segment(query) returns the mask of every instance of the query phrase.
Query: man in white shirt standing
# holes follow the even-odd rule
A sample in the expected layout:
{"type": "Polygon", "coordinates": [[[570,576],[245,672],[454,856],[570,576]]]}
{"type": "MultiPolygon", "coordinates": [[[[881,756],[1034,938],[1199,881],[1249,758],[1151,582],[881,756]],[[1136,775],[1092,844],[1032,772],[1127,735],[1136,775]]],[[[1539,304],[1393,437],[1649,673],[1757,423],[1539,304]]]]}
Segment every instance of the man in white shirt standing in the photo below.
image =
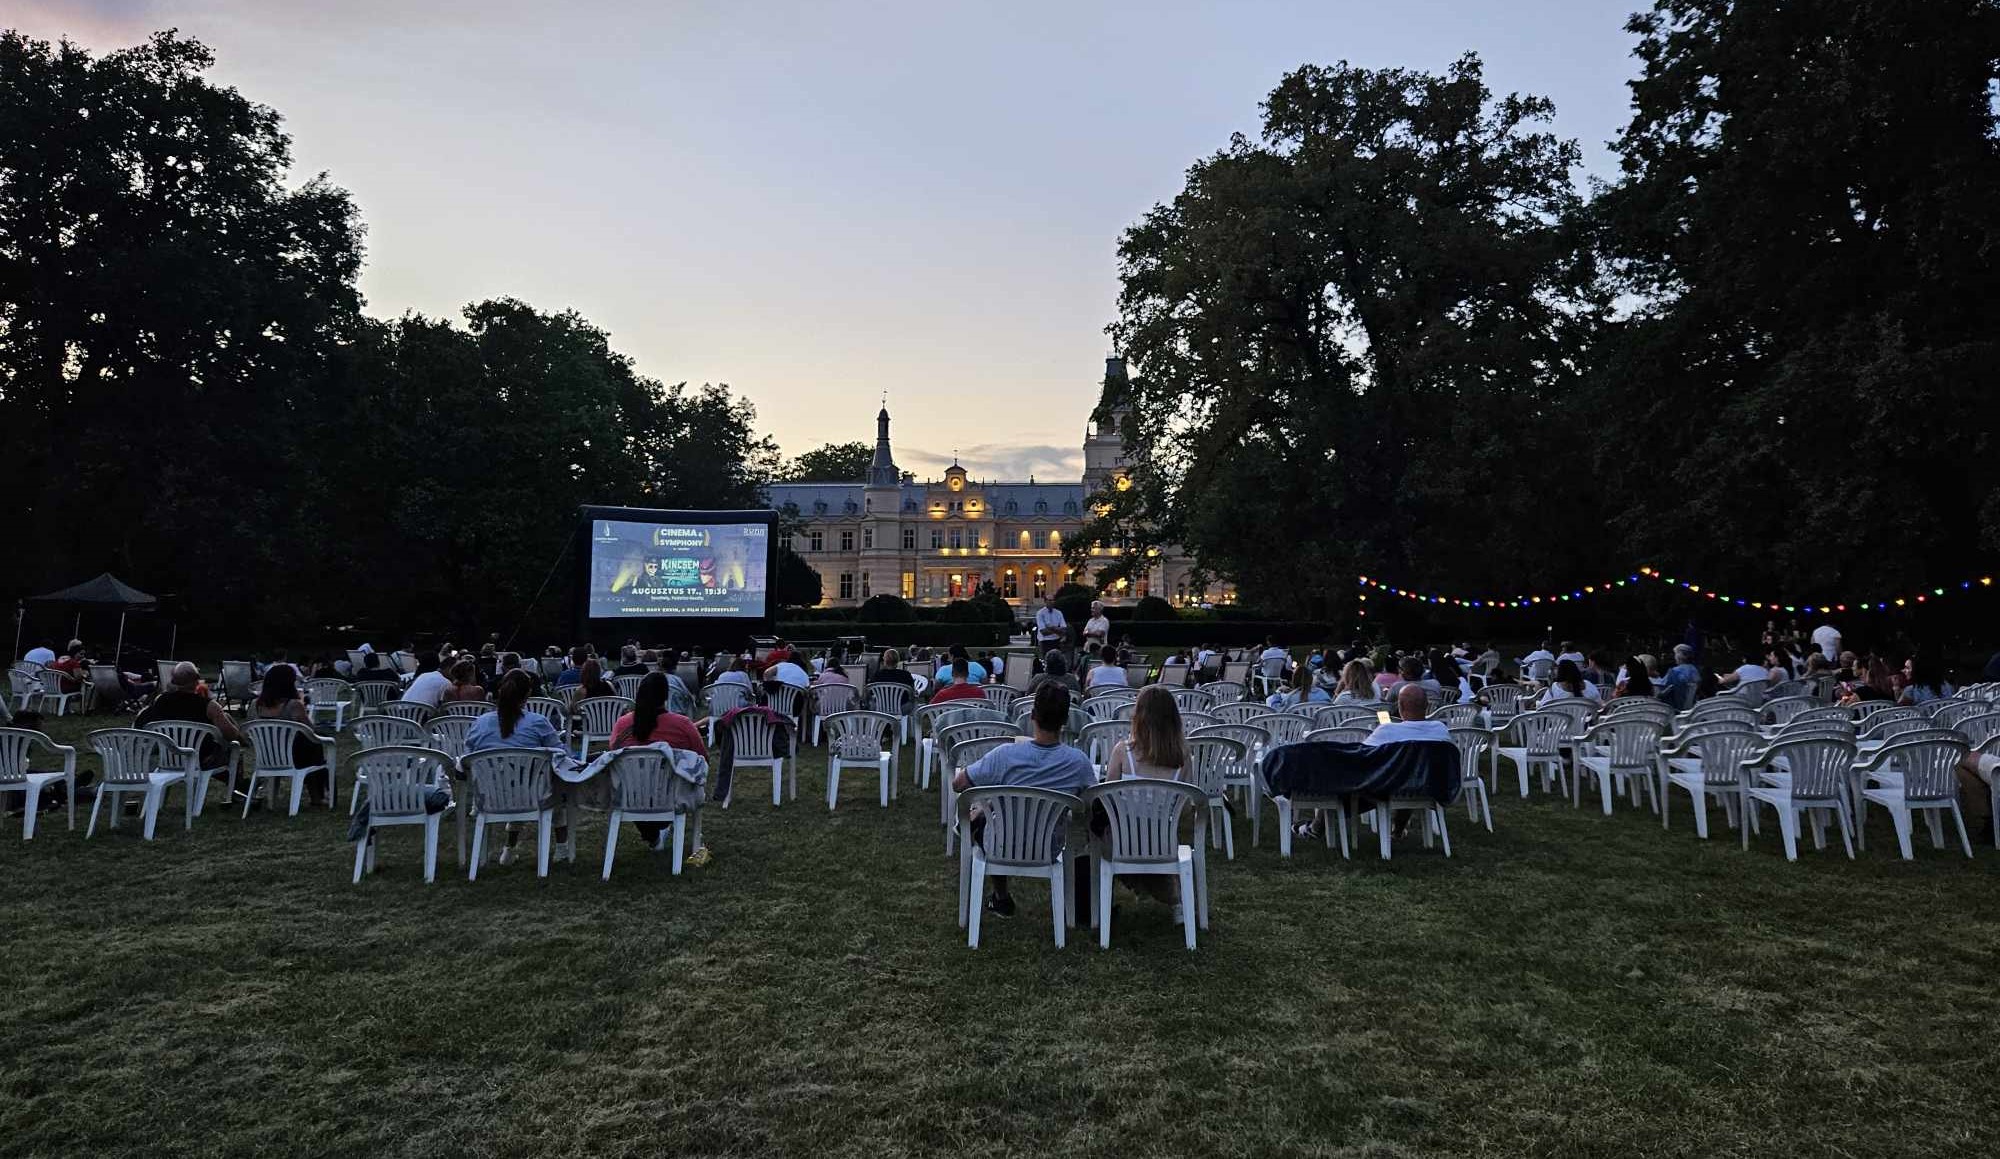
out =
{"type": "Polygon", "coordinates": [[[1062,612],[1055,607],[1053,594],[1044,595],[1043,607],[1036,612],[1034,623],[1039,651],[1044,653],[1051,648],[1063,649],[1067,642],[1067,622],[1062,612]]]}
{"type": "Polygon", "coordinates": [[[1101,601],[1093,601],[1091,605],[1091,614],[1084,627],[1083,638],[1086,647],[1093,643],[1098,644],[1100,652],[1107,645],[1110,623],[1104,612],[1104,606],[1101,601]]]}
{"type": "Polygon", "coordinates": [[[1811,633],[1811,641],[1829,662],[1837,663],[1841,649],[1842,637],[1840,630],[1829,623],[1824,623],[1811,633]]]}

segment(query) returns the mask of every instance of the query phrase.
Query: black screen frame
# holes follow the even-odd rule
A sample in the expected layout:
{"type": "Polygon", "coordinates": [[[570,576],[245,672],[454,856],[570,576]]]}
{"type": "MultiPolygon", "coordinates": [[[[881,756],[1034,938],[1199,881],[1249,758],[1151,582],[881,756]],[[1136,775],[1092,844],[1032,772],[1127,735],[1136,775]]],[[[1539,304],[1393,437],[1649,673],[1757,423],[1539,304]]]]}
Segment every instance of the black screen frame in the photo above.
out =
{"type": "Polygon", "coordinates": [[[776,590],[778,512],[768,509],[726,510],[651,509],[587,504],[579,508],[572,541],[573,569],[572,621],[577,628],[577,638],[598,643],[601,649],[635,636],[648,645],[741,648],[753,636],[770,636],[775,629],[777,606],[776,590]],[[756,617],[689,616],[590,618],[591,527],[598,520],[689,524],[699,526],[762,524],[767,527],[765,568],[766,584],[765,615],[756,617]]]}

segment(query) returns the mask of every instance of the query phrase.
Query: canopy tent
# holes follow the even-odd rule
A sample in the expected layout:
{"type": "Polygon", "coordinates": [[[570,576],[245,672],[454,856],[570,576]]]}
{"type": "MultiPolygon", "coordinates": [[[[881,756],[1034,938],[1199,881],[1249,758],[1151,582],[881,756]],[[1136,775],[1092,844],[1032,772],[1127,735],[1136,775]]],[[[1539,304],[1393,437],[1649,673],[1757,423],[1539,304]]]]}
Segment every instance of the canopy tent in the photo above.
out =
{"type": "MultiPolygon", "coordinates": [[[[130,586],[106,571],[94,578],[64,589],[30,598],[27,602],[45,607],[74,609],[77,614],[73,635],[80,629],[81,614],[85,611],[106,611],[117,610],[120,614],[118,644],[113,654],[113,664],[117,663],[122,653],[126,616],[133,612],[154,612],[159,605],[156,597],[130,586]]],[[[17,619],[17,637],[15,653],[19,655],[19,623],[17,619]]]]}

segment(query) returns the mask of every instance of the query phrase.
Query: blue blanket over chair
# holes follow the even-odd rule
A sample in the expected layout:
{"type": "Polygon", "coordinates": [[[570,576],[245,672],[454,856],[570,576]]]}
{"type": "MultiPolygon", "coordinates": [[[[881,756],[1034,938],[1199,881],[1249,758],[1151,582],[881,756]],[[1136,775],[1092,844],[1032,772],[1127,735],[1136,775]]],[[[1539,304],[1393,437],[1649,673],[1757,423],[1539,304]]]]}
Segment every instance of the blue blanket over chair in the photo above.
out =
{"type": "Polygon", "coordinates": [[[1417,740],[1375,746],[1353,743],[1311,741],[1286,744],[1271,749],[1262,759],[1262,776],[1271,795],[1292,798],[1324,798],[1348,796],[1374,801],[1424,797],[1442,804],[1451,802],[1458,794],[1461,776],[1459,749],[1449,741],[1417,740]]]}

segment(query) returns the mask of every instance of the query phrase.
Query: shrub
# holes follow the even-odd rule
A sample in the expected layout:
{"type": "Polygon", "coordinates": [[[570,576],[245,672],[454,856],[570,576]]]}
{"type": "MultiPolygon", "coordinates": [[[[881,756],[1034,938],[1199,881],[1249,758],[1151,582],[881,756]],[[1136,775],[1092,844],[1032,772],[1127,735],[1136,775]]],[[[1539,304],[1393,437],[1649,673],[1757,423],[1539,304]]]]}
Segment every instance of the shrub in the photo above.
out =
{"type": "Polygon", "coordinates": [[[1148,595],[1138,600],[1131,614],[1131,620],[1151,622],[1172,621],[1177,619],[1177,611],[1170,602],[1160,596],[1148,595]]]}
{"type": "Polygon", "coordinates": [[[854,617],[857,621],[869,623],[912,623],[917,621],[916,609],[907,601],[896,595],[885,593],[875,595],[863,602],[854,617]]]}

